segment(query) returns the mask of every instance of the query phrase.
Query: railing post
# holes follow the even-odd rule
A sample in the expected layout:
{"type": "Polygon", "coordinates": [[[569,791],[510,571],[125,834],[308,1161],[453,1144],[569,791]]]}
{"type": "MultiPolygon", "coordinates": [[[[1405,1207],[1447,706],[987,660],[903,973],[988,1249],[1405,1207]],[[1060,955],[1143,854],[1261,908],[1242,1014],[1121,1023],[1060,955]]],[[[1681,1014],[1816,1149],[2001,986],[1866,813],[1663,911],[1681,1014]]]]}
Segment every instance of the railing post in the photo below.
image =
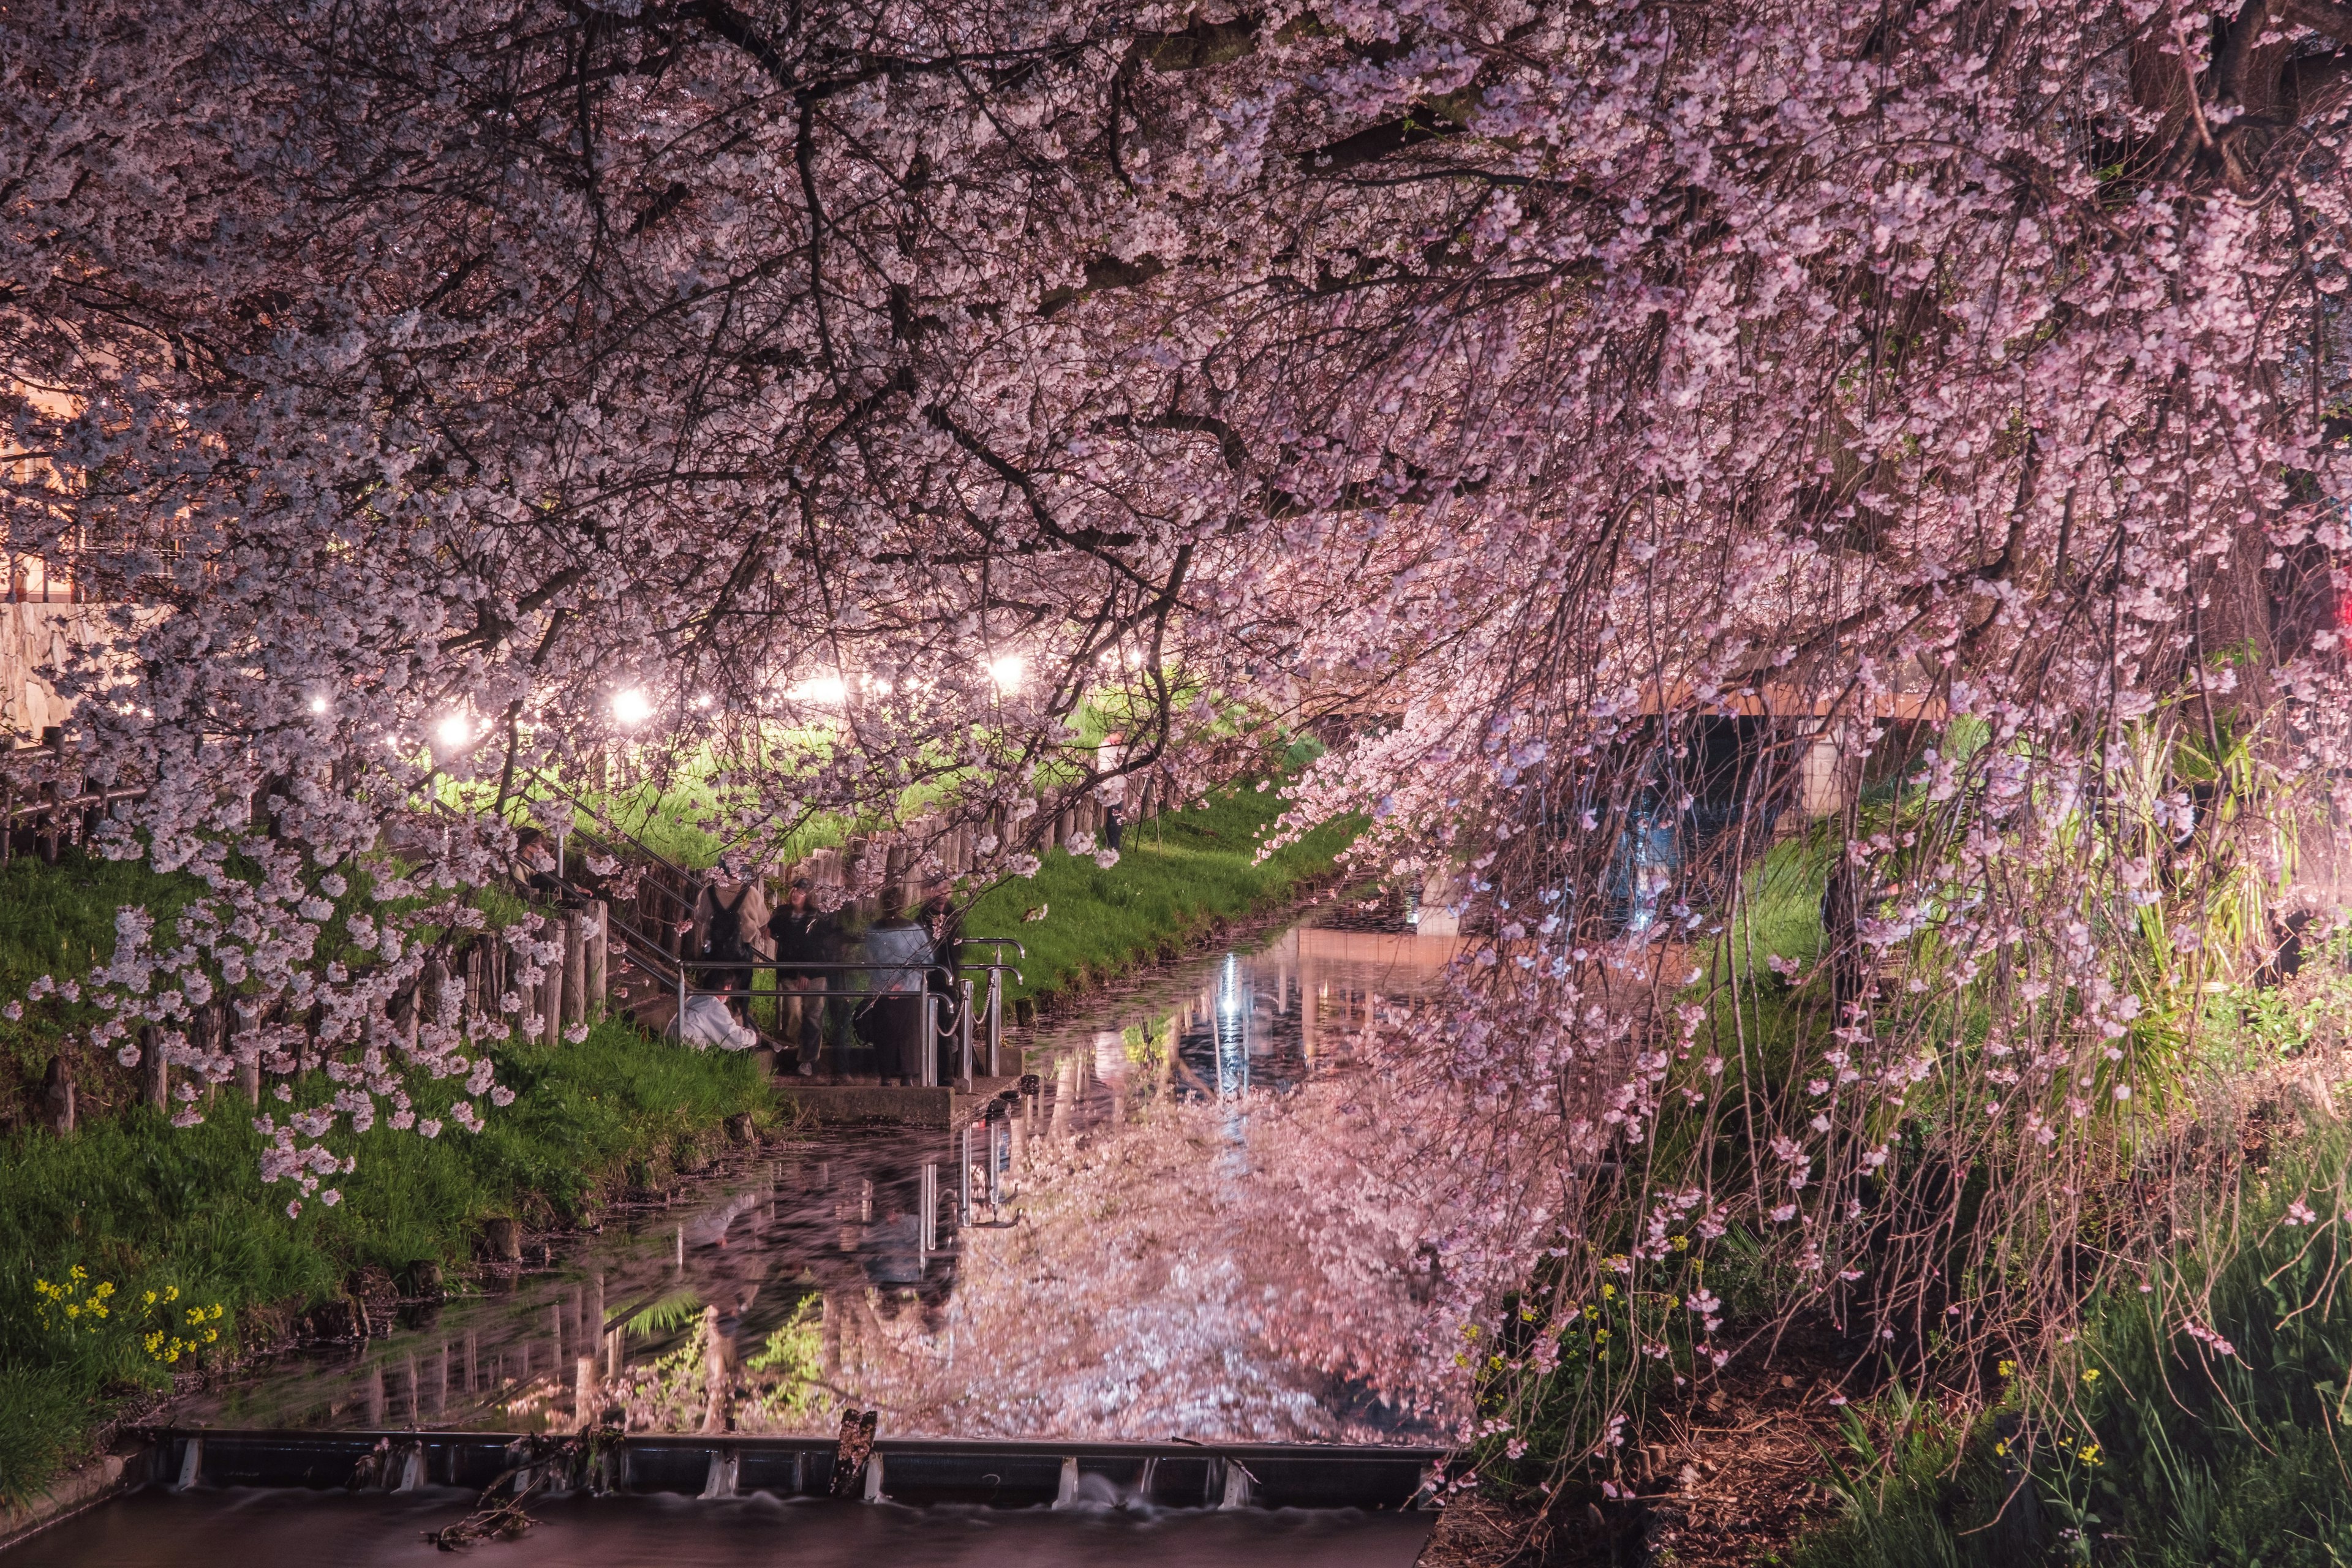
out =
{"type": "Polygon", "coordinates": [[[936,1023],[939,997],[927,985],[922,994],[922,1086],[937,1088],[939,1080],[937,1048],[939,1037],[936,1023]]]}
{"type": "Polygon", "coordinates": [[[988,1057],[989,1075],[992,1078],[1003,1076],[1000,1059],[1002,1035],[1002,966],[992,963],[989,973],[988,1022],[988,1057]]]}
{"type": "Polygon", "coordinates": [[[921,1251],[926,1263],[930,1253],[938,1250],[938,1201],[939,1195],[938,1167],[936,1163],[927,1163],[921,1166],[919,1199],[919,1220],[921,1236],[921,1251]]]}
{"type": "Polygon", "coordinates": [[[961,1005],[959,1011],[959,1033],[961,1047],[961,1087],[967,1093],[972,1092],[974,1066],[973,1056],[972,1008],[974,987],[971,979],[961,981],[961,1005]]]}

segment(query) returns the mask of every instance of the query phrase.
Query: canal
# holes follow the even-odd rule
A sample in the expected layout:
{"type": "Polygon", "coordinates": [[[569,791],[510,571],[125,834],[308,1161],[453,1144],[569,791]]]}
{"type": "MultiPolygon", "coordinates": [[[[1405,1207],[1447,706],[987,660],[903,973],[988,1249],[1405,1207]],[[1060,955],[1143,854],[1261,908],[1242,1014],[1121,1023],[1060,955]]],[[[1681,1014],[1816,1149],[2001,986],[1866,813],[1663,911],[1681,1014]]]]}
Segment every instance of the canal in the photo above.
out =
{"type": "MultiPolygon", "coordinates": [[[[637,1433],[829,1436],[844,1406],[875,1411],[884,1438],[1054,1438],[1083,1442],[1444,1445],[1463,1415],[1460,1373],[1428,1316],[1409,1232],[1339,1186],[1344,1141],[1366,1135],[1345,1114],[1359,1030],[1425,994],[1457,948],[1455,938],[1345,926],[1328,914],[1259,932],[1214,955],[1149,973],[1017,1037],[1034,1092],[1010,1096],[962,1128],[823,1128],[770,1142],[663,1202],[636,1205],[527,1265],[440,1301],[409,1303],[360,1342],[281,1355],[228,1386],[180,1399],[158,1419],[182,1429],[564,1432],[603,1425],[637,1433]]],[[[1293,1562],[1374,1550],[1369,1538],[1343,1547],[1331,1521],[1261,1510],[1246,1525],[1147,1508],[1033,1542],[1003,1511],[884,1508],[873,1517],[795,1524],[814,1563],[879,1549],[917,1563],[986,1549],[1037,1561],[1232,1561],[1240,1531],[1271,1532],[1293,1562]]],[[[129,1563],[160,1530],[186,1550],[171,1562],[228,1562],[237,1531],[319,1532],[317,1560],[395,1561],[325,1543],[339,1530],[367,1536],[462,1500],[427,1491],[397,1497],[304,1501],[268,1494],[142,1495],[46,1535],[43,1561],[129,1563]]],[[[733,1560],[730,1521],[802,1505],[744,1498],[712,1514],[664,1500],[603,1500],[597,1561],[625,1561],[689,1517],[701,1522],[659,1554],[666,1563],[733,1560]]],[[[518,1564],[557,1552],[588,1501],[550,1504],[518,1564]]]]}

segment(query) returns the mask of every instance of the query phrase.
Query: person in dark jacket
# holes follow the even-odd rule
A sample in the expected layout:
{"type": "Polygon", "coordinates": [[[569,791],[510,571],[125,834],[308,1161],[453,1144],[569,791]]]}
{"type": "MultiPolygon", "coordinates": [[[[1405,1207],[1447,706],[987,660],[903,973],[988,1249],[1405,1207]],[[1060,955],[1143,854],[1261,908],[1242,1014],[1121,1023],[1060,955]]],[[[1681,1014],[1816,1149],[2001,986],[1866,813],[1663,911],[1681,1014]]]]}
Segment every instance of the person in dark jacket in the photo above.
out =
{"type": "Polygon", "coordinates": [[[783,1038],[796,1045],[798,1075],[814,1076],[823,1058],[826,1005],[822,994],[832,987],[836,973],[819,968],[796,970],[795,964],[823,964],[837,961],[840,948],[836,921],[814,908],[806,878],[794,878],[786,899],[771,918],[768,929],[773,940],[779,985],[783,996],[783,1014],[779,1020],[783,1038]]]}

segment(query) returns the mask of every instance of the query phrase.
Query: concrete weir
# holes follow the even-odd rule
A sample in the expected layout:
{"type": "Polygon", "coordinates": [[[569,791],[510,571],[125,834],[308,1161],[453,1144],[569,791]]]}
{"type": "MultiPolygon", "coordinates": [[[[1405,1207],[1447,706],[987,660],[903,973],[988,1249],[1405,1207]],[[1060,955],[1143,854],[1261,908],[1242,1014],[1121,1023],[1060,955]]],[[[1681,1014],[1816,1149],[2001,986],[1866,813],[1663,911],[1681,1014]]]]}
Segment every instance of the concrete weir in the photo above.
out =
{"type": "MultiPolygon", "coordinates": [[[[1225,1446],[886,1439],[877,1443],[853,1495],[865,1501],[1015,1509],[1066,1507],[1083,1502],[1174,1509],[1403,1510],[1429,1499],[1444,1454],[1433,1448],[1271,1445],[1225,1446]]],[[[147,1484],[166,1487],[339,1489],[434,1486],[480,1489],[549,1449],[550,1440],[488,1433],[206,1431],[158,1433],[143,1461],[147,1484]]],[[[612,1493],[669,1494],[709,1500],[767,1494],[781,1498],[835,1496],[835,1444],[817,1438],[642,1436],[618,1438],[596,1475],[568,1483],[612,1493]]]]}

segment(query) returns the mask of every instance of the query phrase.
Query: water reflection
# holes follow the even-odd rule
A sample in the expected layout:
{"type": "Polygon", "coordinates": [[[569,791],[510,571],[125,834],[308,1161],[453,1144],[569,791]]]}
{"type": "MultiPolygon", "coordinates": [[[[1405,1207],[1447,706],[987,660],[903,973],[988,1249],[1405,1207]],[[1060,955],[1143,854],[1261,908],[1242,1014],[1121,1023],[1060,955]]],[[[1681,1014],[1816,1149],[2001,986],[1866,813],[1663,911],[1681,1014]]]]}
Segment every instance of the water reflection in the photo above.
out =
{"type": "Polygon", "coordinates": [[[1447,1416],[1439,1373],[1396,1373],[1396,1344],[1349,1344],[1348,1335],[1402,1342],[1420,1306],[1402,1260],[1357,1237],[1307,1245],[1318,1208],[1316,1148],[1288,1115],[1342,1071],[1366,1021],[1422,994],[1455,951],[1456,938],[1296,926],[1259,946],[1161,973],[1020,1041],[1035,1088],[955,1131],[832,1131],[731,1170],[676,1206],[642,1208],[550,1269],[491,1283],[490,1292],[412,1311],[354,1352],[288,1357],[227,1391],[182,1402],[172,1420],[230,1426],[567,1429],[604,1423],[641,1431],[826,1433],[844,1404],[880,1409],[890,1436],[1057,1436],[1086,1439],[1391,1440],[1426,1438],[1447,1416]]]}

